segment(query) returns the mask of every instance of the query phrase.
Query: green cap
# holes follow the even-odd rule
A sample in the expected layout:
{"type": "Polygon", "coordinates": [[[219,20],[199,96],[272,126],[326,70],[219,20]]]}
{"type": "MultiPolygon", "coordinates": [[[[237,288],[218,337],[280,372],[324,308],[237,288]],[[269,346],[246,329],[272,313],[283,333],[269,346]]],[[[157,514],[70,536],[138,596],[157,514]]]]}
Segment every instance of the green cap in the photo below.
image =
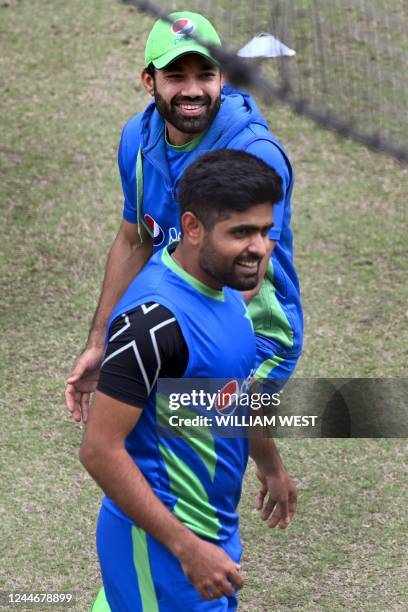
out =
{"type": "Polygon", "coordinates": [[[207,58],[216,63],[216,59],[212,58],[208,50],[192,39],[188,37],[189,33],[195,35],[204,41],[214,45],[221,46],[221,41],[216,31],[210,22],[200,14],[182,11],[170,14],[169,17],[173,22],[172,24],[163,20],[156,21],[148,37],[145,52],[145,67],[149,66],[151,63],[158,69],[162,69],[177,58],[188,53],[197,53],[207,58]]]}

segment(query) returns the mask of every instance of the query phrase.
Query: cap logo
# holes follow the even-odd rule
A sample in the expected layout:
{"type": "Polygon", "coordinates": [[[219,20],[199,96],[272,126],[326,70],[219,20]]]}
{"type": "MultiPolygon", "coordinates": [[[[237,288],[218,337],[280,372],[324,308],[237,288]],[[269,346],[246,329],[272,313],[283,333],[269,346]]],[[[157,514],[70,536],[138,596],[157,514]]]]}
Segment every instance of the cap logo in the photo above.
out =
{"type": "Polygon", "coordinates": [[[172,24],[171,32],[175,35],[179,35],[184,36],[193,33],[196,29],[194,22],[189,19],[183,18],[179,19],[172,24]]]}

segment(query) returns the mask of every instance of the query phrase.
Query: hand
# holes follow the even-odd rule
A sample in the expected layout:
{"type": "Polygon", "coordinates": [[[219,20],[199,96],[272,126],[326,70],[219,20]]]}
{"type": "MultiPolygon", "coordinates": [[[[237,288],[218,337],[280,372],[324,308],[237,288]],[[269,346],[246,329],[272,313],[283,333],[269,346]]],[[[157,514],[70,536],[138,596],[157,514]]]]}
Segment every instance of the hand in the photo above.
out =
{"type": "Polygon", "coordinates": [[[220,546],[205,541],[198,538],[194,538],[193,545],[190,545],[178,555],[184,573],[205,600],[212,600],[224,596],[232,596],[235,590],[243,587],[243,578],[239,572],[240,566],[231,559],[220,546]]]}
{"type": "Polygon", "coordinates": [[[66,406],[73,419],[79,423],[82,419],[85,424],[88,417],[90,397],[91,393],[95,391],[99,377],[100,367],[103,359],[104,351],[103,347],[90,347],[85,349],[76,362],[74,367],[67,381],[65,392],[66,406]]]}
{"type": "Polygon", "coordinates": [[[268,527],[273,528],[277,525],[283,529],[287,528],[295,514],[297,502],[297,492],[295,484],[283,467],[271,474],[267,474],[257,467],[256,475],[261,484],[256,501],[256,507],[261,513],[262,520],[267,521],[268,527]],[[265,504],[265,498],[269,492],[269,497],[265,504]]]}

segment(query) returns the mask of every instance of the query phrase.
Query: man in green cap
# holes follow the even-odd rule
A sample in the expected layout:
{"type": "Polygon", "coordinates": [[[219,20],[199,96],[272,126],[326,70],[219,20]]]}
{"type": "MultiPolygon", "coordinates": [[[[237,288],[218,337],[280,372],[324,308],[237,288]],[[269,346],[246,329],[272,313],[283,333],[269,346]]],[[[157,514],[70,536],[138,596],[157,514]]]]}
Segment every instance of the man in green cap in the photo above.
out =
{"type": "MultiPolygon", "coordinates": [[[[124,196],[123,220],[108,257],[101,295],[85,349],[78,359],[67,382],[66,396],[67,406],[75,421],[87,420],[90,393],[95,390],[104,353],[104,343],[107,323],[114,306],[133,278],[142,269],[153,253],[180,238],[179,206],[177,200],[178,183],[184,171],[197,157],[206,152],[225,148],[243,150],[256,156],[274,168],[282,181],[283,197],[274,207],[274,225],[269,233],[270,249],[263,263],[264,278],[262,284],[246,294],[256,337],[256,378],[267,381],[271,392],[278,391],[293,372],[301,352],[303,324],[299,285],[293,262],[292,237],[290,226],[293,172],[285,150],[269,130],[253,99],[246,93],[224,84],[222,74],[216,62],[207,49],[190,38],[190,34],[198,36],[201,41],[216,45],[222,44],[210,21],[195,13],[180,12],[171,14],[172,23],[157,21],[151,30],[146,45],[145,66],[141,74],[142,84],[154,100],[143,112],[130,119],[124,127],[119,148],[118,161],[124,196]]],[[[268,462],[275,474],[272,489],[259,470],[262,501],[269,492],[268,516],[272,514],[272,526],[287,527],[291,518],[287,511],[296,495],[294,484],[285,470],[275,447],[271,444],[268,462]]]]}

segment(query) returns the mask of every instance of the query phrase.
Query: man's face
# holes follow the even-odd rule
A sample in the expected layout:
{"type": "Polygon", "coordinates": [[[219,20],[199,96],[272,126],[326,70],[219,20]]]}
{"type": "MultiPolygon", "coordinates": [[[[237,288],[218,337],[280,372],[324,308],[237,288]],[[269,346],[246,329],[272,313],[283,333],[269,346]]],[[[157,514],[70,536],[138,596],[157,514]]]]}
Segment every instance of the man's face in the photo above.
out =
{"type": "Polygon", "coordinates": [[[206,274],[218,283],[243,291],[255,288],[259,279],[259,266],[262,259],[266,254],[271,245],[268,233],[273,224],[272,209],[271,203],[264,203],[255,206],[242,213],[232,213],[228,218],[218,222],[209,230],[205,231],[199,254],[199,265],[206,274]]]}
{"type": "Polygon", "coordinates": [[[215,117],[220,107],[221,100],[220,96],[222,84],[221,75],[219,69],[205,58],[197,54],[189,54],[175,61],[165,69],[155,71],[154,88],[154,94],[157,108],[164,119],[182,133],[189,134],[199,134],[207,129],[215,117]]]}

